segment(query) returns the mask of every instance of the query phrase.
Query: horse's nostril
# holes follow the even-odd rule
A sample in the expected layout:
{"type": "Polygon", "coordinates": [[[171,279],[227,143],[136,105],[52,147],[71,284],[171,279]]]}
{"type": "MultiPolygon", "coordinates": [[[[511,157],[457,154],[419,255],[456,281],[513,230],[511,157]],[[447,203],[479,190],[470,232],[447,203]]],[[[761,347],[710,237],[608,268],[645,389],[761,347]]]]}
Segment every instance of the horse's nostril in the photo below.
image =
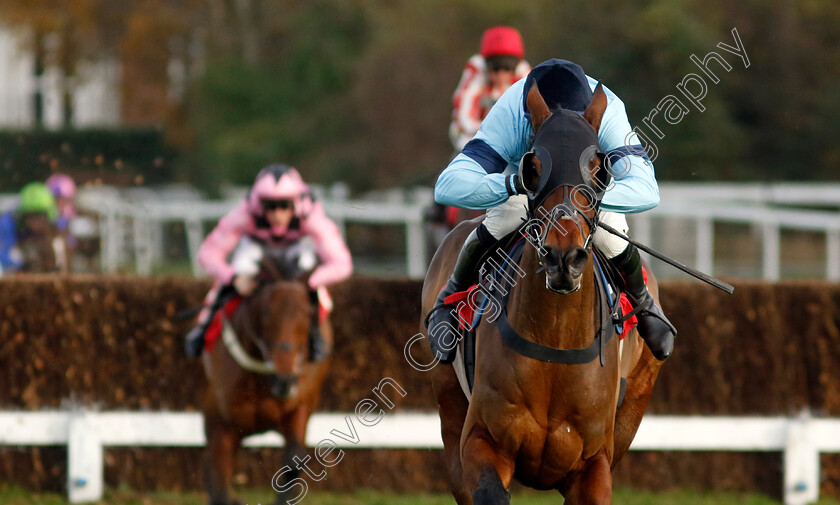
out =
{"type": "Polygon", "coordinates": [[[582,248],[578,247],[567,252],[566,257],[566,265],[569,273],[575,276],[582,274],[588,259],[588,253],[582,248]]]}
{"type": "Polygon", "coordinates": [[[298,384],[299,378],[297,375],[278,374],[273,379],[271,390],[272,394],[276,397],[284,397],[289,396],[292,392],[294,387],[298,384]]]}

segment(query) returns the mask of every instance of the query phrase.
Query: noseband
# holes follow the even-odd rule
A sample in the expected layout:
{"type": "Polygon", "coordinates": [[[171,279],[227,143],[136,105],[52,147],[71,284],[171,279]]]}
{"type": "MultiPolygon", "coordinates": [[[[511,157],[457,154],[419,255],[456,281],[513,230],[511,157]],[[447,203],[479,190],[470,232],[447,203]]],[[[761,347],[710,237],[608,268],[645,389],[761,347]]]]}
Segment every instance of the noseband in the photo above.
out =
{"type": "Polygon", "coordinates": [[[542,215],[535,218],[529,208],[528,215],[528,224],[525,231],[530,232],[535,225],[539,231],[535,236],[528,234],[529,240],[537,249],[541,259],[547,254],[545,244],[550,228],[553,227],[565,235],[566,231],[558,226],[559,221],[573,221],[582,236],[585,236],[583,248],[588,254],[591,250],[593,237],[597,227],[600,202],[598,201],[594,207],[595,211],[592,218],[588,217],[585,212],[581,212],[573,202],[574,198],[570,196],[576,191],[578,187],[563,186],[564,200],[547,212],[542,206],[536,208],[536,213],[542,215]],[[585,233],[583,227],[584,222],[590,229],[585,233]]]}

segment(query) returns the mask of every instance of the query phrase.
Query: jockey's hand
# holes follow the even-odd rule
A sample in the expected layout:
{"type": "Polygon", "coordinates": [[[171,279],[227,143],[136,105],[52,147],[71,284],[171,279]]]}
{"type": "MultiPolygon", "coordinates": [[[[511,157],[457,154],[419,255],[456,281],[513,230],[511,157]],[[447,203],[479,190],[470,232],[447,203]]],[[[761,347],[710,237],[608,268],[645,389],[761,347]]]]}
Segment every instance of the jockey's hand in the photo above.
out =
{"type": "Polygon", "coordinates": [[[236,275],[233,279],[232,284],[238,294],[244,297],[250,296],[255,290],[257,286],[257,281],[254,277],[245,275],[236,275]]]}

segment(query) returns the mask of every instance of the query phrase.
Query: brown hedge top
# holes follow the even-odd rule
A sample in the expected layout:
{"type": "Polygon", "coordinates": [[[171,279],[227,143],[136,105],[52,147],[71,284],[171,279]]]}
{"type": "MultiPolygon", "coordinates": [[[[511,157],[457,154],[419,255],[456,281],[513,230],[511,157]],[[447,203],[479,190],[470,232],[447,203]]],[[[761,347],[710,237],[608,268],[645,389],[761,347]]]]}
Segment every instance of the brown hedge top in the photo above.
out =
{"type": "MultiPolygon", "coordinates": [[[[184,357],[181,338],[191,322],[177,319],[179,311],[199,304],[210,284],[205,280],[120,276],[23,276],[0,279],[0,408],[44,409],[83,406],[100,409],[196,410],[205,378],[199,362],[184,357]]],[[[650,406],[650,412],[676,414],[794,414],[807,407],[819,414],[840,416],[840,317],[834,308],[840,304],[840,285],[816,282],[770,284],[742,281],[731,296],[697,283],[664,283],[662,289],[663,306],[680,331],[676,352],[663,369],[650,406]]],[[[418,332],[420,281],[355,278],[334,287],[336,344],[333,366],[325,386],[322,410],[351,410],[384,377],[394,378],[409,394],[397,402],[399,409],[434,409],[428,378],[406,365],[402,353],[405,341],[418,332]]]]}

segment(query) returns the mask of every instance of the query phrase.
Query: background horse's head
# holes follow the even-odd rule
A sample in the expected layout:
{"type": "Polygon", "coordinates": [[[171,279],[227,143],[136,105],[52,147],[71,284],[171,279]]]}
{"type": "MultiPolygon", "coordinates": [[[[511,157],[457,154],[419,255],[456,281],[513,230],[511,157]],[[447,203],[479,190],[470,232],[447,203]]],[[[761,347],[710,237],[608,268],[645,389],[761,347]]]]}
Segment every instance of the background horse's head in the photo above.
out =
{"type": "Polygon", "coordinates": [[[299,378],[308,359],[308,337],[313,318],[313,311],[318,309],[311,298],[306,282],[308,277],[278,261],[277,255],[265,254],[260,264],[260,280],[261,286],[248,301],[250,306],[247,312],[247,320],[240,320],[236,333],[249,335],[263,356],[273,363],[275,374],[272,392],[275,396],[284,397],[296,395],[299,378]]]}
{"type": "Polygon", "coordinates": [[[592,100],[582,115],[565,109],[550,110],[534,82],[527,96],[527,105],[531,115],[531,124],[535,133],[531,150],[524,155],[520,167],[520,177],[528,192],[530,216],[538,221],[539,236],[534,237],[546,275],[546,286],[553,291],[564,294],[573,292],[580,288],[582,275],[587,264],[601,196],[609,178],[604,156],[598,142],[598,130],[608,101],[600,84],[596,87],[592,100]]]}

